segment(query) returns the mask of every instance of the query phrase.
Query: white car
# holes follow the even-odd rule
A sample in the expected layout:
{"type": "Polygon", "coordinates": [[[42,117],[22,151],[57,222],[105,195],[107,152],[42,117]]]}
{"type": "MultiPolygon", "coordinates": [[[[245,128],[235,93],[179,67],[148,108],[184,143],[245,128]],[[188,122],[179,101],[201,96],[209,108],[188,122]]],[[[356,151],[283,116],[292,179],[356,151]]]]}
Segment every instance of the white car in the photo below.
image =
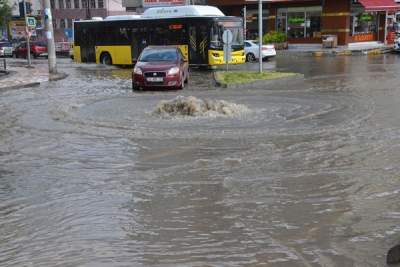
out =
{"type": "MultiPolygon", "coordinates": [[[[244,48],[246,59],[246,61],[250,62],[259,59],[259,44],[258,40],[247,40],[245,41],[244,42],[244,48]]],[[[276,51],[274,45],[264,44],[262,46],[262,60],[266,59],[267,60],[276,56],[276,51]]]]}
{"type": "Polygon", "coordinates": [[[398,37],[394,39],[394,50],[395,52],[399,52],[400,50],[400,38],[398,37]]]}

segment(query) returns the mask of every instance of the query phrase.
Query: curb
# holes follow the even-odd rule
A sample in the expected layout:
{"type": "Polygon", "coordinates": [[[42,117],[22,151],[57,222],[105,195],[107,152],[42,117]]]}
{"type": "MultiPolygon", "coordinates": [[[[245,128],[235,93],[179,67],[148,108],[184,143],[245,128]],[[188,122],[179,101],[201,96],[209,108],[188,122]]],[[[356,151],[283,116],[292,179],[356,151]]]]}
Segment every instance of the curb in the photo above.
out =
{"type": "Polygon", "coordinates": [[[354,50],[340,51],[336,50],[328,51],[323,51],[309,52],[311,56],[318,57],[338,56],[342,56],[363,55],[374,55],[379,54],[390,53],[394,51],[393,48],[380,48],[376,49],[364,49],[354,50]]]}
{"type": "Polygon", "coordinates": [[[215,72],[213,72],[213,78],[217,87],[222,87],[226,89],[244,89],[248,87],[253,87],[270,85],[277,84],[294,81],[295,80],[304,80],[304,74],[300,74],[286,77],[279,78],[275,78],[268,80],[259,80],[246,83],[236,84],[229,84],[221,83],[217,78],[215,74],[215,72]]]}

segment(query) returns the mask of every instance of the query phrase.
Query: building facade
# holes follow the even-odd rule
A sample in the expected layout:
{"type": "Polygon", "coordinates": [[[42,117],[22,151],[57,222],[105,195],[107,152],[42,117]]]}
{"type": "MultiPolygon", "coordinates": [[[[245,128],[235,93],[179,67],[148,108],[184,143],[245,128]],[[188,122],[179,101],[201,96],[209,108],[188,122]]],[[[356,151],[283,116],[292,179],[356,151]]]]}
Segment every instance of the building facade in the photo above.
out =
{"type": "MultiPolygon", "coordinates": [[[[50,0],[50,4],[52,17],[52,23],[55,42],[65,42],[69,41],[68,34],[72,28],[73,21],[78,20],[83,20],[88,18],[97,17],[104,18],[111,15],[116,15],[137,14],[133,12],[126,11],[120,0],[50,0]]],[[[10,0],[10,5],[14,7],[12,11],[13,17],[9,24],[7,29],[2,30],[2,38],[14,41],[26,40],[25,27],[25,21],[21,17],[18,2],[18,0],[10,0]]],[[[28,29],[32,40],[45,40],[44,18],[43,13],[44,5],[42,0],[32,1],[34,0],[26,0],[26,2],[32,3],[32,12],[28,14],[28,17],[34,18],[34,25],[28,25],[28,29]]]]}
{"type": "MultiPolygon", "coordinates": [[[[397,10],[400,10],[400,5],[393,0],[381,0],[377,1],[373,0],[274,0],[267,2],[263,2],[262,7],[263,28],[265,33],[269,31],[286,31],[289,43],[294,44],[320,44],[323,35],[334,35],[337,39],[338,45],[348,45],[353,43],[368,42],[375,42],[390,43],[389,33],[393,30],[397,10]]],[[[246,27],[252,33],[258,33],[258,0],[250,2],[245,0],[208,0],[208,4],[219,7],[223,13],[227,15],[242,16],[244,8],[246,11],[246,27]]]]}

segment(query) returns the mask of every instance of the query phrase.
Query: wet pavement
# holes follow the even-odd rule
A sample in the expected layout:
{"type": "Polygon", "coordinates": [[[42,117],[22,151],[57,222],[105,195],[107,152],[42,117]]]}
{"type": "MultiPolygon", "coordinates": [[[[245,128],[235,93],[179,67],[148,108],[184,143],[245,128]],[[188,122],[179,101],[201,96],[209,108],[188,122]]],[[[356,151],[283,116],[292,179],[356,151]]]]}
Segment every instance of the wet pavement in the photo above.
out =
{"type": "MultiPolygon", "coordinates": [[[[1,90],[0,102],[0,266],[183,266],[349,266],[353,267],[386,266],[386,253],[400,241],[399,173],[400,141],[399,72],[400,56],[395,54],[368,55],[349,57],[311,57],[279,54],[276,58],[262,63],[263,69],[304,73],[304,80],[284,84],[233,89],[214,87],[210,71],[191,71],[189,84],[182,90],[155,90],[132,92],[129,69],[74,63],[65,59],[59,61],[59,71],[66,74],[66,78],[16,90],[1,90]]],[[[242,67],[249,70],[258,69],[258,63],[246,63],[242,67]]],[[[34,62],[36,69],[46,69],[46,61],[34,62]]],[[[24,62],[20,60],[10,64],[19,68],[24,62]]]]}
{"type": "MultiPolygon", "coordinates": [[[[35,66],[33,62],[30,68],[28,67],[27,60],[17,60],[10,58],[6,58],[7,65],[6,70],[0,68],[0,90],[9,89],[16,89],[41,84],[39,83],[65,78],[67,74],[60,72],[54,74],[50,73],[48,67],[42,64],[35,66]],[[5,72],[9,72],[6,76],[5,72]]],[[[324,48],[320,45],[290,45],[289,50],[277,50],[277,55],[279,58],[292,57],[312,57],[335,56],[350,56],[372,54],[393,53],[393,45],[385,45],[380,43],[373,42],[356,45],[346,46],[340,46],[332,48],[324,48]]],[[[225,68],[222,65],[220,69],[225,68]]],[[[231,69],[237,68],[236,66],[231,69]]]]}

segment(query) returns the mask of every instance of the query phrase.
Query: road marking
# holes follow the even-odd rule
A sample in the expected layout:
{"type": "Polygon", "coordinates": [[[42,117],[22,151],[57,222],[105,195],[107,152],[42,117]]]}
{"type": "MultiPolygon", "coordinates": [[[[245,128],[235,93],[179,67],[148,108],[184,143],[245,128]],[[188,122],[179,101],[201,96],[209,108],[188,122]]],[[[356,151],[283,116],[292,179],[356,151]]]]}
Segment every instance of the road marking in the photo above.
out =
{"type": "Polygon", "coordinates": [[[342,107],[337,107],[335,108],[334,108],[318,112],[313,114],[309,114],[304,116],[293,119],[287,120],[284,122],[292,122],[301,120],[309,118],[320,115],[329,113],[337,110],[342,109],[342,107]]]}

